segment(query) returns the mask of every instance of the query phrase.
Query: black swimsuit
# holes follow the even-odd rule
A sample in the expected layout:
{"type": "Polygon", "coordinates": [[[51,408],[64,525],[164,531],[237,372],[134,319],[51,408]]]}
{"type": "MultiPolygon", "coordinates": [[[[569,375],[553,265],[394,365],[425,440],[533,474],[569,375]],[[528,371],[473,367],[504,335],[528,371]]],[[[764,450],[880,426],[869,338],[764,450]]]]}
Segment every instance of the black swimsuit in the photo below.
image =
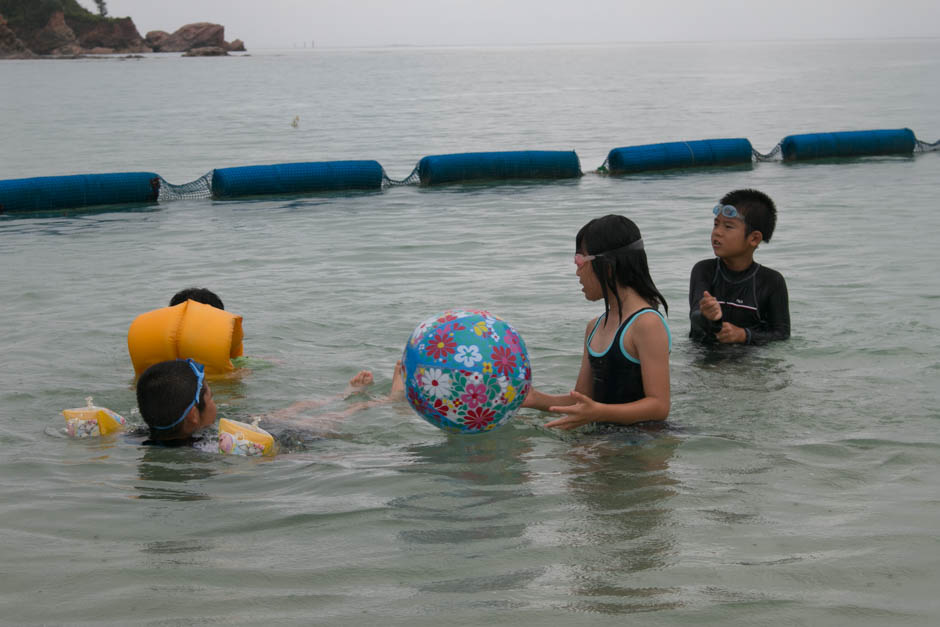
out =
{"type": "Polygon", "coordinates": [[[669,347],[671,351],[671,335],[664,316],[657,310],[650,308],[643,308],[633,313],[622,323],[610,345],[602,352],[595,352],[590,347],[590,342],[599,325],[606,315],[599,317],[586,341],[586,346],[593,379],[593,401],[609,404],[620,404],[632,402],[645,397],[643,386],[641,365],[638,359],[627,352],[623,344],[623,337],[627,330],[639,315],[650,312],[658,316],[665,326],[669,340],[669,347]]]}

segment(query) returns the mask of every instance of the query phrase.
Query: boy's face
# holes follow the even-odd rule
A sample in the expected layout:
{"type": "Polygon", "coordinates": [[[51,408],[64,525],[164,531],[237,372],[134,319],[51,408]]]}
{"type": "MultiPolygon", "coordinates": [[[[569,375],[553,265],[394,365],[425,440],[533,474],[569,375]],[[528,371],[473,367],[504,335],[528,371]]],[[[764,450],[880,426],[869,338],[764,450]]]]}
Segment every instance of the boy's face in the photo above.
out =
{"type": "Polygon", "coordinates": [[[211,426],[215,423],[217,416],[217,408],[213,396],[211,388],[206,381],[205,386],[204,409],[199,414],[199,425],[196,430],[211,426]]]}
{"type": "Polygon", "coordinates": [[[711,234],[711,243],[715,256],[722,258],[732,258],[752,254],[761,238],[759,231],[753,231],[748,235],[745,222],[739,218],[731,218],[721,215],[714,217],[714,222],[711,234]]]}
{"type": "Polygon", "coordinates": [[[214,400],[211,388],[207,382],[204,382],[204,408],[200,411],[195,405],[189,415],[183,424],[182,435],[187,437],[198,431],[214,424],[217,417],[217,407],[214,400]]]}

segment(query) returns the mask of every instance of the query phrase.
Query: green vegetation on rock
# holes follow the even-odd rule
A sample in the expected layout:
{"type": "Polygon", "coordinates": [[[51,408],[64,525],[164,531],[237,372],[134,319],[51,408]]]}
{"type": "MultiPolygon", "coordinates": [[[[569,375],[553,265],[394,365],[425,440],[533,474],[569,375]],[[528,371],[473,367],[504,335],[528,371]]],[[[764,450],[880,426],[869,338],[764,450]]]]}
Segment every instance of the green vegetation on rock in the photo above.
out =
{"type": "Polygon", "coordinates": [[[92,13],[84,8],[75,0],[0,0],[0,15],[3,15],[13,30],[21,29],[30,30],[40,29],[47,24],[50,17],[55,11],[62,11],[67,19],[75,19],[83,21],[98,21],[110,19],[92,13]]]}

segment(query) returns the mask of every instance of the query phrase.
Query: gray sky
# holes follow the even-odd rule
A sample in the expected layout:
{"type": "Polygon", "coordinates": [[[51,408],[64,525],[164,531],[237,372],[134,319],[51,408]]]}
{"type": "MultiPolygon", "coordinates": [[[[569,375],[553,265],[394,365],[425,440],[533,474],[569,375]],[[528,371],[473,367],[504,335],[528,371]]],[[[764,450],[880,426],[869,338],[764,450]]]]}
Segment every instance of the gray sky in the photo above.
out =
{"type": "MultiPolygon", "coordinates": [[[[685,41],[837,38],[940,37],[940,0],[649,0],[395,0],[107,0],[110,16],[131,16],[142,36],[151,30],[173,31],[186,23],[204,21],[224,24],[228,41],[240,37],[249,48],[300,47],[315,40],[317,47],[407,45],[510,45],[548,43],[597,43],[643,41],[685,41]]],[[[93,11],[94,0],[78,0],[93,11]]]]}

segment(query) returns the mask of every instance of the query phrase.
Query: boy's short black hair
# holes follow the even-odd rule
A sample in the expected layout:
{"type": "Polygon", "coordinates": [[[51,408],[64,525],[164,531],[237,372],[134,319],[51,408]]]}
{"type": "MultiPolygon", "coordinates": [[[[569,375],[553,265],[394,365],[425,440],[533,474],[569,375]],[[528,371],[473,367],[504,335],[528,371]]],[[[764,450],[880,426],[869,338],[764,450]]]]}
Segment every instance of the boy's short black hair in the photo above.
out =
{"type": "MultiPolygon", "coordinates": [[[[196,393],[197,381],[196,375],[186,360],[169,360],[152,365],[140,376],[136,388],[138,407],[142,417],[150,428],[151,440],[169,440],[178,438],[183,422],[170,429],[161,429],[153,428],[172,424],[180,418],[183,412],[192,401],[196,393]]],[[[197,407],[201,412],[205,407],[205,386],[203,386],[197,407]]]]}
{"type": "Polygon", "coordinates": [[[769,242],[773,234],[776,223],[776,206],[769,196],[755,189],[740,189],[730,192],[722,197],[720,203],[724,205],[733,205],[743,216],[749,233],[753,231],[759,231],[762,235],[762,241],[769,242]]]}
{"type": "Polygon", "coordinates": [[[190,287],[178,292],[171,299],[169,306],[174,306],[189,300],[193,300],[200,303],[206,304],[224,311],[224,305],[220,298],[213,292],[205,288],[190,287]]]}

